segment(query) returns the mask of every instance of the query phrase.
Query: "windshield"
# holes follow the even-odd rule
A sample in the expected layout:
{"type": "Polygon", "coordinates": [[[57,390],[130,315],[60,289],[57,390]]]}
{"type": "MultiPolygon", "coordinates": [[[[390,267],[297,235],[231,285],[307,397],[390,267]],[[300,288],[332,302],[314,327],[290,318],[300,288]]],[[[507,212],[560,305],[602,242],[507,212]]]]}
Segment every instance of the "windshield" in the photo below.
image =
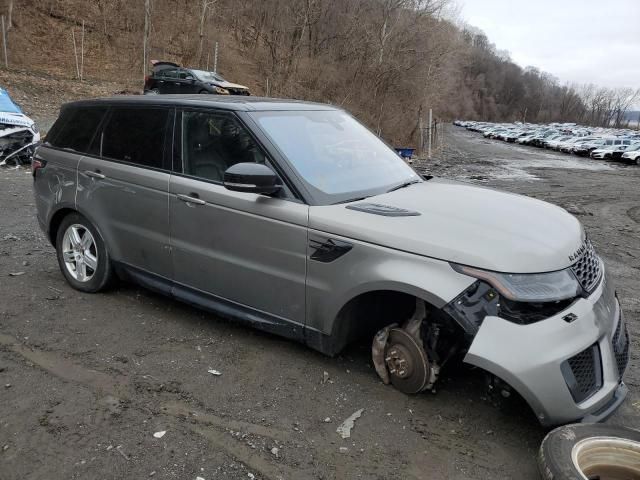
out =
{"type": "Polygon", "coordinates": [[[422,181],[420,177],[398,155],[376,136],[347,113],[338,110],[326,111],[282,111],[254,112],[250,114],[292,165],[313,196],[322,204],[338,203],[382,193],[405,183],[422,181]]]}
{"type": "Polygon", "coordinates": [[[199,70],[190,70],[199,80],[206,82],[215,82],[213,81],[225,82],[226,80],[217,73],[199,70]]]}

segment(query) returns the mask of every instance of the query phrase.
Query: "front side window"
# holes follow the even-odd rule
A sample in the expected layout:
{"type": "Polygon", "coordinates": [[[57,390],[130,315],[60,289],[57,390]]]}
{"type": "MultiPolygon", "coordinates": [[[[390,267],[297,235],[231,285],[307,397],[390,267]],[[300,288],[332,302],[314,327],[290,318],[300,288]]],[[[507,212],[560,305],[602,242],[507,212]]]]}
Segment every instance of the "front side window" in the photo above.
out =
{"type": "Polygon", "coordinates": [[[401,158],[374,134],[345,112],[337,110],[319,110],[317,111],[267,111],[250,113],[262,129],[289,161],[318,202],[322,204],[337,203],[355,198],[379,194],[407,182],[417,182],[421,179],[401,158]]]}
{"type": "Polygon", "coordinates": [[[225,81],[220,75],[214,72],[210,72],[201,70],[192,70],[193,74],[202,81],[207,82],[214,82],[216,81],[221,82],[225,81]]]}
{"type": "Polygon", "coordinates": [[[248,132],[233,115],[224,113],[192,111],[184,111],[182,117],[182,153],[184,173],[189,175],[216,182],[222,182],[225,170],[234,164],[248,162],[265,163],[266,157],[248,132]]]}
{"type": "Polygon", "coordinates": [[[132,163],[142,166],[157,168],[163,168],[163,164],[166,134],[169,127],[169,109],[153,108],[115,107],[112,112],[104,128],[101,139],[102,149],[102,156],[116,160],[132,163]]]}

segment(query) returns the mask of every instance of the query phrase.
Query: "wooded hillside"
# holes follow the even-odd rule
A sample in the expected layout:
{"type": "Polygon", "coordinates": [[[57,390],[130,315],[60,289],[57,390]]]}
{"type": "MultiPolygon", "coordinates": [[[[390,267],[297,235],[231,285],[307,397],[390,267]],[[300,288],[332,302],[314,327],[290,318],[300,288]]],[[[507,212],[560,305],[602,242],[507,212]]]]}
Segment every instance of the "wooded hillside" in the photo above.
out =
{"type": "Polygon", "coordinates": [[[7,17],[9,66],[71,77],[77,76],[76,58],[81,58],[83,79],[118,81],[139,92],[142,88],[145,38],[148,45],[146,59],[174,60],[186,66],[212,69],[215,41],[219,44],[218,71],[231,81],[248,85],[255,94],[288,97],[329,102],[345,107],[392,143],[417,143],[421,117],[424,121],[429,107],[439,119],[463,118],[502,121],[574,121],[601,125],[623,123],[625,112],[638,96],[638,91],[561,85],[555,78],[532,67],[524,69],[511,62],[506,54],[498,52],[483,33],[472,27],[458,26],[444,16],[447,0],[5,0],[2,13],[7,17]],[[81,33],[84,21],[84,49],[81,33]]]}

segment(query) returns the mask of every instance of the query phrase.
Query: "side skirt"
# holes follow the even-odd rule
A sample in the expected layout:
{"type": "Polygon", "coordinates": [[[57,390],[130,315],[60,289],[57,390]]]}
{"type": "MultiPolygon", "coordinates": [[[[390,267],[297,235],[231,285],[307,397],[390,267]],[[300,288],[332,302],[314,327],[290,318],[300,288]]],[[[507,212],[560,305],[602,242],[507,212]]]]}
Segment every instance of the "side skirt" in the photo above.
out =
{"type": "Polygon", "coordinates": [[[120,262],[114,262],[115,270],[121,278],[131,281],[155,292],[169,296],[188,304],[215,314],[223,318],[239,322],[263,331],[294,340],[306,344],[304,326],[276,316],[237,303],[172,281],[163,277],[120,262]]]}

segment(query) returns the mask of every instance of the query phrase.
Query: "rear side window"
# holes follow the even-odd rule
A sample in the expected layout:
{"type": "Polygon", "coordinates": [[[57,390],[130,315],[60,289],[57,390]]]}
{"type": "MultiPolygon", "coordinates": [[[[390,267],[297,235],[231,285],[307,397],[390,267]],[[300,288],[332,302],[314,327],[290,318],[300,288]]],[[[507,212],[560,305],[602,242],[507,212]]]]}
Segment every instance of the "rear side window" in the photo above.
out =
{"type": "Polygon", "coordinates": [[[52,146],[60,148],[67,148],[82,153],[88,153],[89,149],[89,144],[93,138],[100,123],[106,112],[106,107],[82,107],[78,108],[68,108],[63,110],[59,118],[56,122],[47,136],[46,141],[52,146]]]}
{"type": "Polygon", "coordinates": [[[143,166],[164,169],[164,156],[166,135],[168,128],[170,110],[159,108],[142,108],[126,107],[124,108],[114,108],[104,128],[101,141],[102,145],[102,156],[116,160],[132,163],[143,166]]]}
{"type": "Polygon", "coordinates": [[[160,70],[155,74],[156,77],[167,78],[177,78],[177,76],[178,70],[169,68],[170,69],[166,69],[160,70]]]}

